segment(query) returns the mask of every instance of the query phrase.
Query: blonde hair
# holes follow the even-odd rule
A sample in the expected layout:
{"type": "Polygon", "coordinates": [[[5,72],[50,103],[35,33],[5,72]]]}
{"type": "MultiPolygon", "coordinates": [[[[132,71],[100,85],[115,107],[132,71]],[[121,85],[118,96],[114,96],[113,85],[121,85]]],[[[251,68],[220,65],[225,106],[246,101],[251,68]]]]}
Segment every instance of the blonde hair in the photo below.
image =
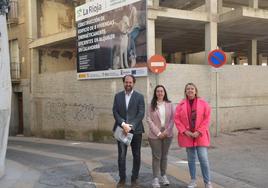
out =
{"type": "Polygon", "coordinates": [[[186,99],[187,97],[186,92],[186,88],[189,86],[193,86],[195,88],[196,94],[195,93],[196,98],[199,97],[198,92],[198,90],[195,84],[193,83],[187,83],[185,86],[184,93],[186,99]]]}

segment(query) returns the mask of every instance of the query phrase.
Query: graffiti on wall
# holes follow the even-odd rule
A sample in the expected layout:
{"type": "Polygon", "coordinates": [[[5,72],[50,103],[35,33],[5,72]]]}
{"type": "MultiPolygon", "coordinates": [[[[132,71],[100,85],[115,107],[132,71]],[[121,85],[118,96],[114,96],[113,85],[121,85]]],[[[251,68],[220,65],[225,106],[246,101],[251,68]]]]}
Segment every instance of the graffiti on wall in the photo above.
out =
{"type": "Polygon", "coordinates": [[[71,121],[82,121],[89,120],[93,121],[95,117],[96,111],[96,107],[92,104],[86,104],[70,103],[66,103],[63,101],[48,101],[45,105],[45,117],[49,120],[71,121]]]}

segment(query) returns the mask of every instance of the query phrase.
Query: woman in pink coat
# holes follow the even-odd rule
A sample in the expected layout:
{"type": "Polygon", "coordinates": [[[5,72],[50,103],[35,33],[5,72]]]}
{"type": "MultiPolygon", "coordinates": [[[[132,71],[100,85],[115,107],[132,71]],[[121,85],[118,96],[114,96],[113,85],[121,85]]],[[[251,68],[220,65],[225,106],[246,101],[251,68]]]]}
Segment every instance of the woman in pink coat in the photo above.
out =
{"type": "Polygon", "coordinates": [[[197,154],[199,160],[204,182],[206,188],[212,188],[210,177],[210,173],[207,149],[210,144],[210,134],[209,130],[210,116],[211,109],[206,101],[198,97],[198,91],[196,86],[192,83],[188,83],[185,87],[185,98],[178,104],[176,108],[174,120],[178,131],[178,142],[181,147],[185,147],[187,152],[188,167],[190,172],[191,180],[187,188],[193,188],[197,186],[196,181],[196,164],[195,166],[196,154],[197,154]]]}
{"type": "Polygon", "coordinates": [[[147,122],[149,126],[148,140],[151,147],[152,153],[152,160],[153,180],[152,184],[153,188],[160,188],[160,185],[158,177],[161,171],[160,183],[161,181],[163,185],[169,185],[169,181],[166,176],[167,160],[168,151],[172,141],[173,136],[174,116],[174,109],[172,103],[168,99],[167,94],[165,88],[161,85],[157,85],[154,90],[154,94],[152,99],[151,104],[148,110],[147,118],[147,122]]]}

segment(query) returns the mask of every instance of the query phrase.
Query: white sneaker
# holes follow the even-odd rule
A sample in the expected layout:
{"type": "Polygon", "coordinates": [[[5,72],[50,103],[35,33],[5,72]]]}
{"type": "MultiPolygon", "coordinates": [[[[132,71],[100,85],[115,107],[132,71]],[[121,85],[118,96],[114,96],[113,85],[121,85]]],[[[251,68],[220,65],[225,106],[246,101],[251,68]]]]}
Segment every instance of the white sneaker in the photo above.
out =
{"type": "Polygon", "coordinates": [[[164,185],[166,186],[170,184],[169,180],[168,180],[166,175],[165,175],[161,177],[160,182],[164,185]]]}
{"type": "Polygon", "coordinates": [[[209,182],[205,184],[205,188],[213,188],[212,185],[212,184],[213,183],[209,182]]]}
{"type": "Polygon", "coordinates": [[[196,180],[191,180],[187,187],[188,188],[193,188],[197,187],[196,180]]]}
{"type": "Polygon", "coordinates": [[[152,182],[152,187],[155,188],[160,188],[159,179],[158,178],[154,178],[152,182]]]}

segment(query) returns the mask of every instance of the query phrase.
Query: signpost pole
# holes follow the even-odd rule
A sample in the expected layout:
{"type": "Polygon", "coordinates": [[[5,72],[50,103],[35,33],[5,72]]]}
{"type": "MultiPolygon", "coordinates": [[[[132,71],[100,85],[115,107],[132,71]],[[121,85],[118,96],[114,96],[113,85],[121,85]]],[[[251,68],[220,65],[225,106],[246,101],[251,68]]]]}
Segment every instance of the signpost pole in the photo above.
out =
{"type": "Polygon", "coordinates": [[[219,101],[219,97],[218,92],[219,94],[219,78],[218,71],[216,71],[216,136],[220,135],[219,134],[220,125],[219,120],[219,103],[218,105],[219,101]]]}
{"type": "Polygon", "coordinates": [[[155,80],[157,86],[159,83],[159,75],[157,74],[155,74],[155,80]]]}
{"type": "Polygon", "coordinates": [[[215,136],[218,136],[220,131],[219,111],[219,73],[218,68],[226,64],[226,56],[224,51],[217,49],[215,50],[214,50],[209,53],[208,60],[209,64],[215,68],[216,78],[216,90],[215,94],[216,102],[215,100],[216,112],[216,131],[215,136]]]}

